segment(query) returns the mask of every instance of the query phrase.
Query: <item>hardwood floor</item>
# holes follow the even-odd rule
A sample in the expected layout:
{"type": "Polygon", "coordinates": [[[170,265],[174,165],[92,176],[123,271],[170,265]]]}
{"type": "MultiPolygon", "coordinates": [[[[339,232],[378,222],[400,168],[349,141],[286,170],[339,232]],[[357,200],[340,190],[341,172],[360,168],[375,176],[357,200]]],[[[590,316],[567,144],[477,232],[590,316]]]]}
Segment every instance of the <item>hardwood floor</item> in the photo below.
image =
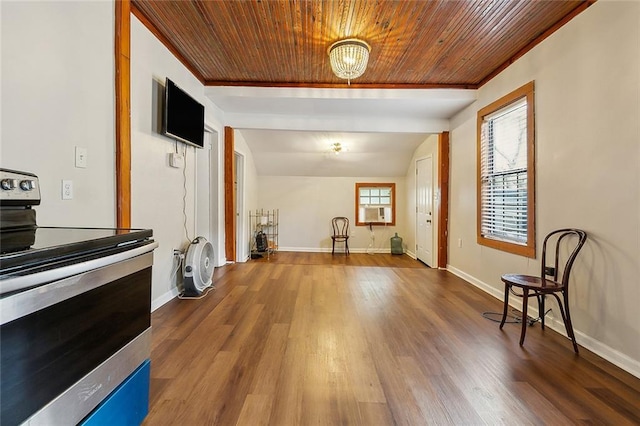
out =
{"type": "Polygon", "coordinates": [[[529,328],[524,348],[519,347],[519,324],[506,324],[503,331],[481,315],[484,311],[501,312],[502,303],[448,272],[429,268],[407,256],[354,254],[350,256],[280,252],[270,258],[217,268],[213,279],[217,289],[201,300],[173,300],[152,314],[153,333],[150,410],[144,425],[455,425],[496,424],[523,425],[608,424],[613,425],[640,424],[640,380],[584,349],[576,357],[569,340],[547,328],[543,333],[538,325],[529,328]]]}

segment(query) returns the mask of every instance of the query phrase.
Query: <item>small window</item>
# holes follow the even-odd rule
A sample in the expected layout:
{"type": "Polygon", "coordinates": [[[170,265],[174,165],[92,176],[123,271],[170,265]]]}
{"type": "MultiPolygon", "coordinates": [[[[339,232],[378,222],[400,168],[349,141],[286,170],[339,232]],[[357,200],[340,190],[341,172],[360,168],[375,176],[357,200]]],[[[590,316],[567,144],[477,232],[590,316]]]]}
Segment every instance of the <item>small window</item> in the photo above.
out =
{"type": "Polygon", "coordinates": [[[478,116],[478,211],[477,236],[479,244],[528,257],[535,257],[534,185],[535,181],[534,124],[534,84],[531,82],[479,111],[478,116]]]}
{"type": "Polygon", "coordinates": [[[395,183],[356,183],[356,226],[373,225],[395,225],[395,183]]]}

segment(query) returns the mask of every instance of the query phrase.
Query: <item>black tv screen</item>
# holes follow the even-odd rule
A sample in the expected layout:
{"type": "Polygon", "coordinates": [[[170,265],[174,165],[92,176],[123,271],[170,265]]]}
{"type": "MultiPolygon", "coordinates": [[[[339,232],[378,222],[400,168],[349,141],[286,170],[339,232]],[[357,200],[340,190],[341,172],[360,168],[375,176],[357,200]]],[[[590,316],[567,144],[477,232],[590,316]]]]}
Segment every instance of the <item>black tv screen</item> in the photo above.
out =
{"type": "Polygon", "coordinates": [[[205,107],[177,86],[174,82],[167,78],[165,88],[165,96],[162,131],[164,135],[168,136],[200,148],[204,147],[204,121],[205,107]]]}

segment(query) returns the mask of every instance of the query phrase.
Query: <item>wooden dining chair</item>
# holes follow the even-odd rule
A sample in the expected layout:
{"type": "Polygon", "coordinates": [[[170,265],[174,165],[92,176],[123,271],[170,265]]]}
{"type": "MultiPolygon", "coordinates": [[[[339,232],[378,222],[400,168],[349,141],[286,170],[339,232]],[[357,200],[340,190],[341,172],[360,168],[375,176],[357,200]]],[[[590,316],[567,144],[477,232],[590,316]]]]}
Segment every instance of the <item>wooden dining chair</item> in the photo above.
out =
{"type": "Polygon", "coordinates": [[[345,217],[334,217],[332,220],[333,235],[331,236],[332,240],[332,256],[335,251],[335,242],[344,242],[345,248],[345,254],[349,254],[348,240],[349,238],[349,219],[345,217]]]}
{"type": "Polygon", "coordinates": [[[548,234],[545,238],[543,244],[540,276],[535,276],[512,274],[505,274],[501,278],[505,285],[504,308],[503,315],[500,325],[500,330],[504,326],[507,315],[509,293],[523,298],[522,317],[522,324],[520,340],[520,347],[524,342],[528,322],[527,317],[528,300],[530,295],[534,296],[538,299],[539,317],[542,329],[544,329],[545,319],[545,297],[550,294],[557,300],[562,318],[568,335],[573,344],[574,352],[579,353],[571,321],[569,306],[569,280],[572,267],[578,253],[586,242],[587,236],[586,232],[578,229],[559,229],[548,234]],[[555,247],[553,253],[548,256],[547,245],[555,247]],[[514,291],[515,286],[523,292],[519,294],[514,291]],[[556,293],[562,293],[562,302],[556,293]]]}

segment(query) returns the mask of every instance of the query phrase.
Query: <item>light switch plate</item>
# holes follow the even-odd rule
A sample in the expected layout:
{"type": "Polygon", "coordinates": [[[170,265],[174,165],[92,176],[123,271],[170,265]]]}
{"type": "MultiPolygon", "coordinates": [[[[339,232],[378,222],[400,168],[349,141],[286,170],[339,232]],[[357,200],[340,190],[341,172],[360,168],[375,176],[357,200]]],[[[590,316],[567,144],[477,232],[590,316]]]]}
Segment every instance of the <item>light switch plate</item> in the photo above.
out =
{"type": "Polygon", "coordinates": [[[87,149],[85,148],[79,147],[75,147],[75,167],[78,168],[86,168],[87,166],[87,149]]]}

